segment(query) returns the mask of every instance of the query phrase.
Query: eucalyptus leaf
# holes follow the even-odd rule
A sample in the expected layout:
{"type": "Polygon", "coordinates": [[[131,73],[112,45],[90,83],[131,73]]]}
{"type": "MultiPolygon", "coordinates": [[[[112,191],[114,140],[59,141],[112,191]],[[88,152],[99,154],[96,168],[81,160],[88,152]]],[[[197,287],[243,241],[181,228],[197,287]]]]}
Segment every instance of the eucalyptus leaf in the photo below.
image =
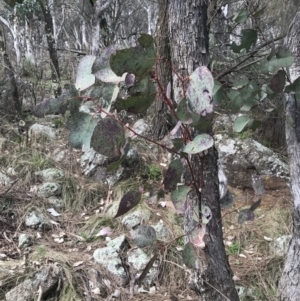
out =
{"type": "Polygon", "coordinates": [[[155,54],[153,44],[153,40],[151,36],[147,35],[143,35],[139,40],[140,45],[126,49],[118,50],[117,49],[116,53],[111,55],[110,60],[110,67],[118,76],[122,76],[126,72],[133,74],[140,80],[146,77],[152,68],[154,64],[155,60],[155,54]]]}
{"type": "Polygon", "coordinates": [[[234,123],[233,128],[235,132],[242,132],[243,130],[252,119],[251,117],[247,115],[245,115],[237,117],[234,123]]]}
{"type": "Polygon", "coordinates": [[[133,241],[134,243],[137,247],[142,248],[152,245],[152,247],[155,243],[157,239],[156,233],[154,228],[150,226],[142,225],[143,226],[139,226],[135,229],[130,231],[131,237],[132,235],[133,241]]]}
{"type": "Polygon", "coordinates": [[[197,270],[201,266],[202,262],[199,255],[197,253],[197,248],[192,245],[192,243],[188,242],[184,247],[184,249],[182,255],[183,259],[183,263],[190,269],[194,269],[197,270]]]}
{"type": "Polygon", "coordinates": [[[152,82],[147,78],[137,83],[133,86],[129,88],[130,87],[123,87],[120,91],[116,100],[115,105],[118,112],[122,110],[126,110],[128,112],[135,114],[143,113],[150,107],[154,100],[156,95],[156,88],[153,82],[152,82]]]}
{"type": "Polygon", "coordinates": [[[214,81],[211,73],[206,66],[201,66],[196,69],[189,77],[189,84],[186,91],[186,96],[188,103],[189,110],[198,115],[205,116],[213,112],[213,106],[212,97],[214,81]]]}
{"type": "Polygon", "coordinates": [[[224,90],[223,84],[222,84],[218,81],[214,81],[213,94],[213,100],[217,105],[223,103],[221,102],[225,99],[224,90]]]}
{"type": "Polygon", "coordinates": [[[272,72],[276,69],[279,68],[286,68],[291,66],[294,62],[294,57],[290,56],[289,57],[279,58],[274,58],[271,60],[261,65],[261,71],[265,73],[272,72]]]}
{"type": "Polygon", "coordinates": [[[183,170],[183,165],[182,167],[181,159],[178,159],[174,160],[170,163],[164,178],[163,183],[165,189],[169,191],[175,190],[177,185],[180,181],[183,170]]]}
{"type": "Polygon", "coordinates": [[[182,152],[189,154],[194,154],[199,153],[203,151],[208,149],[213,146],[214,142],[213,138],[210,135],[206,134],[201,134],[199,135],[198,135],[193,139],[194,140],[189,142],[183,147],[182,152]]]}
{"type": "Polygon", "coordinates": [[[92,74],[92,67],[94,62],[96,58],[96,56],[92,55],[85,55],[80,61],[77,68],[76,77],[75,88],[81,91],[82,91],[88,88],[94,84],[95,82],[95,75],[92,74]]]}
{"type": "Polygon", "coordinates": [[[245,48],[248,53],[252,45],[255,45],[257,40],[257,31],[252,29],[245,29],[243,30],[242,31],[242,35],[240,45],[237,45],[234,41],[231,45],[231,49],[236,53],[240,53],[240,51],[245,48]]]}
{"type": "Polygon", "coordinates": [[[98,71],[94,74],[97,79],[105,83],[118,83],[125,80],[126,74],[125,72],[122,77],[117,76],[109,67],[107,68],[105,68],[98,71]]]}
{"type": "Polygon", "coordinates": [[[243,87],[249,83],[249,79],[246,77],[248,76],[242,75],[238,77],[234,80],[233,85],[234,89],[238,89],[243,87]]]}
{"type": "Polygon", "coordinates": [[[177,189],[173,190],[171,193],[171,199],[176,209],[182,213],[184,213],[185,209],[186,198],[188,193],[190,189],[188,186],[178,186],[177,189]]]}
{"type": "Polygon", "coordinates": [[[281,93],[283,90],[284,89],[286,80],[285,71],[281,70],[279,70],[272,78],[270,84],[270,88],[276,93],[281,93]]]}
{"type": "Polygon", "coordinates": [[[246,9],[242,9],[242,10],[238,12],[233,16],[232,20],[239,24],[243,23],[247,20],[248,16],[249,16],[247,11],[246,9]]]}
{"type": "Polygon", "coordinates": [[[91,138],[98,121],[89,114],[81,112],[79,112],[70,117],[67,123],[67,128],[70,132],[69,137],[69,141],[71,145],[75,148],[80,148],[84,146],[88,148],[90,145],[91,138]]]}
{"type": "Polygon", "coordinates": [[[117,213],[115,217],[116,218],[125,214],[130,210],[139,204],[139,203],[141,199],[141,193],[138,191],[128,191],[122,198],[120,202],[119,207],[117,213]]]}
{"type": "Polygon", "coordinates": [[[116,120],[110,117],[106,117],[98,122],[98,123],[94,129],[93,134],[91,140],[91,147],[93,147],[95,151],[101,154],[110,158],[118,157],[122,154],[121,151],[122,147],[125,143],[125,132],[123,128],[120,123],[116,120]]]}

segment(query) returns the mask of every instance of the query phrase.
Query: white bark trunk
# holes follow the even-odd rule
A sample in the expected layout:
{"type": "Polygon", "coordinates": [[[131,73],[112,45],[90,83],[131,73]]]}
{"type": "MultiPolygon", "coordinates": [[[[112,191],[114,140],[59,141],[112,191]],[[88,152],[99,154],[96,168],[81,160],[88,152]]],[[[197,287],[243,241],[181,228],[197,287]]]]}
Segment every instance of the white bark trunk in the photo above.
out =
{"type": "Polygon", "coordinates": [[[107,1],[101,0],[97,0],[95,4],[94,5],[94,11],[92,23],[93,28],[92,29],[92,44],[91,51],[93,55],[97,55],[99,54],[100,44],[100,22],[102,13],[105,11],[114,0],[105,0],[107,1]]]}
{"type": "Polygon", "coordinates": [[[82,45],[83,47],[87,52],[89,49],[89,45],[87,37],[86,26],[86,22],[83,17],[82,19],[81,26],[82,45]]]}
{"type": "MultiPolygon", "coordinates": [[[[293,235],[289,247],[284,267],[279,284],[278,293],[278,300],[283,301],[294,301],[299,299],[300,293],[300,93],[296,93],[295,95],[288,95],[286,103],[286,138],[289,160],[291,192],[294,200],[293,229],[293,235]]],[[[295,62],[290,71],[291,75],[291,80],[293,81],[300,75],[300,46],[300,39],[299,35],[300,23],[300,11],[299,9],[291,24],[285,43],[287,47],[291,50],[295,57],[295,62]]]]}
{"type": "Polygon", "coordinates": [[[27,19],[25,22],[25,42],[26,46],[25,57],[30,63],[35,64],[36,62],[35,56],[33,51],[32,44],[31,39],[32,41],[31,28],[29,25],[27,19]]]}

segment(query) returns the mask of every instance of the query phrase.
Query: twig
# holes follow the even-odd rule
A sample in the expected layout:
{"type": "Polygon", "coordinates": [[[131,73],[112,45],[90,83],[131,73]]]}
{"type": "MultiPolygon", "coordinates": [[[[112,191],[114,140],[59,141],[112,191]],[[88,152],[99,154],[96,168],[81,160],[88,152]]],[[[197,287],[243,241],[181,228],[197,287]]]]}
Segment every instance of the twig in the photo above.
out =
{"type": "Polygon", "coordinates": [[[7,194],[19,179],[16,179],[7,190],[0,194],[0,196],[7,194]]]}
{"type": "Polygon", "coordinates": [[[246,61],[255,55],[259,50],[276,41],[283,39],[286,36],[280,36],[272,40],[260,45],[247,56],[241,61],[235,65],[221,73],[217,76],[216,77],[215,79],[218,80],[228,74],[234,71],[237,67],[241,65],[246,61]]]}

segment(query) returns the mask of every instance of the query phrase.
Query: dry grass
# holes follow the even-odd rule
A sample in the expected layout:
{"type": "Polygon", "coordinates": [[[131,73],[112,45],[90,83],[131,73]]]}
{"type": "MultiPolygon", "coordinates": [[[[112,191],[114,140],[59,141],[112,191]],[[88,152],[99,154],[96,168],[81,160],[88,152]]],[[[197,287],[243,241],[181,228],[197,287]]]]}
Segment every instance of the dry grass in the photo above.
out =
{"type": "Polygon", "coordinates": [[[290,234],[292,230],[292,205],[290,201],[289,189],[286,187],[286,194],[281,191],[282,196],[277,198],[269,194],[262,196],[262,204],[255,212],[256,217],[254,221],[240,225],[237,223],[238,211],[241,209],[250,207],[251,195],[235,190],[236,200],[233,208],[226,212],[223,222],[225,228],[224,235],[225,244],[233,244],[227,247],[227,251],[229,255],[229,260],[235,276],[238,278],[237,284],[242,286],[248,288],[249,296],[244,298],[244,300],[275,300],[278,282],[283,264],[284,258],[275,255],[272,247],[274,239],[280,236],[290,234]]]}

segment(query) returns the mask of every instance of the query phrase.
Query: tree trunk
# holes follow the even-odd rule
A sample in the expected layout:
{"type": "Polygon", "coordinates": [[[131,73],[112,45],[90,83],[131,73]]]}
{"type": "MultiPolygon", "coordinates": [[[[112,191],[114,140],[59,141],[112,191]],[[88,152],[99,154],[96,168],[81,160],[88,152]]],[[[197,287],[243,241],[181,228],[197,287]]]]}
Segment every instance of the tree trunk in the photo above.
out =
{"type": "MultiPolygon", "coordinates": [[[[207,226],[206,233],[206,246],[202,251],[200,248],[197,250],[201,257],[201,263],[198,269],[193,271],[190,281],[190,285],[198,294],[202,301],[219,301],[227,300],[234,301],[239,299],[232,276],[233,275],[229,265],[223,242],[222,226],[221,219],[221,212],[219,202],[218,163],[218,155],[216,149],[212,147],[202,159],[195,154],[192,158],[192,164],[195,177],[198,187],[202,187],[200,196],[198,193],[191,197],[188,207],[192,207],[191,210],[186,210],[185,217],[185,233],[189,234],[195,225],[192,225],[190,215],[204,203],[209,206],[212,212],[212,218],[207,226]]],[[[209,59],[208,46],[209,36],[209,30],[207,22],[207,7],[210,1],[196,0],[188,0],[184,1],[176,0],[168,1],[168,24],[172,66],[183,78],[189,75],[199,66],[204,65],[208,65],[209,59]]],[[[173,86],[174,100],[178,103],[183,97],[183,93],[181,83],[175,74],[173,74],[173,86]]],[[[212,127],[207,131],[212,136],[212,127]]],[[[188,183],[189,179],[185,181],[188,183]]]]}
{"type": "Polygon", "coordinates": [[[292,239],[290,243],[283,271],[279,284],[278,293],[278,300],[283,301],[294,301],[299,299],[300,293],[300,146],[299,131],[298,134],[298,139],[296,131],[300,129],[295,126],[300,118],[299,100],[295,100],[294,96],[289,96],[287,103],[286,134],[287,147],[289,159],[291,189],[294,200],[293,222],[294,226],[292,239]]]}
{"type": "Polygon", "coordinates": [[[92,44],[91,51],[93,55],[99,55],[100,47],[100,40],[101,26],[101,22],[103,19],[103,13],[109,6],[112,2],[114,0],[97,0],[94,5],[94,12],[92,20],[92,44]]]}
{"type": "Polygon", "coordinates": [[[25,22],[25,46],[26,44],[25,55],[26,59],[32,64],[35,65],[36,61],[35,56],[32,45],[32,32],[31,25],[30,21],[26,19],[25,22]]]}
{"type": "MultiPolygon", "coordinates": [[[[290,301],[298,300],[300,295],[300,94],[298,91],[294,96],[290,95],[287,97],[286,108],[286,140],[289,159],[290,179],[292,195],[294,199],[293,222],[293,235],[289,247],[282,275],[279,283],[278,294],[278,300],[283,301],[290,301]]],[[[296,15],[291,24],[285,43],[295,56],[295,62],[291,69],[291,80],[294,81],[300,74],[300,60],[299,56],[300,52],[300,39],[299,35],[300,23],[300,9],[296,15]]]]}
{"type": "Polygon", "coordinates": [[[20,100],[18,88],[17,83],[15,77],[15,72],[6,51],[2,29],[0,27],[0,49],[1,55],[3,59],[3,64],[5,67],[4,75],[5,73],[5,85],[6,87],[5,92],[2,96],[0,100],[0,112],[9,115],[14,115],[22,113],[22,101],[20,100]],[[12,100],[13,104],[11,102],[12,100]]]}
{"type": "MultiPolygon", "coordinates": [[[[163,58],[170,63],[170,49],[168,33],[168,4],[169,0],[159,0],[159,13],[157,26],[156,43],[156,58],[163,58]]],[[[170,126],[168,126],[168,106],[160,99],[156,99],[154,106],[154,116],[152,132],[154,140],[158,140],[163,138],[169,131],[170,126]]],[[[162,61],[158,61],[156,70],[158,78],[161,79],[162,86],[166,89],[167,85],[172,82],[172,73],[170,68],[162,61]]]]}
{"type": "Polygon", "coordinates": [[[45,23],[45,31],[49,50],[49,54],[51,62],[51,67],[52,81],[57,85],[58,85],[57,89],[55,89],[55,96],[57,96],[61,94],[61,84],[60,75],[59,64],[56,46],[55,43],[53,26],[53,22],[50,10],[48,6],[47,1],[45,5],[43,1],[44,0],[38,0],[38,2],[42,11],[44,17],[45,23]]]}

